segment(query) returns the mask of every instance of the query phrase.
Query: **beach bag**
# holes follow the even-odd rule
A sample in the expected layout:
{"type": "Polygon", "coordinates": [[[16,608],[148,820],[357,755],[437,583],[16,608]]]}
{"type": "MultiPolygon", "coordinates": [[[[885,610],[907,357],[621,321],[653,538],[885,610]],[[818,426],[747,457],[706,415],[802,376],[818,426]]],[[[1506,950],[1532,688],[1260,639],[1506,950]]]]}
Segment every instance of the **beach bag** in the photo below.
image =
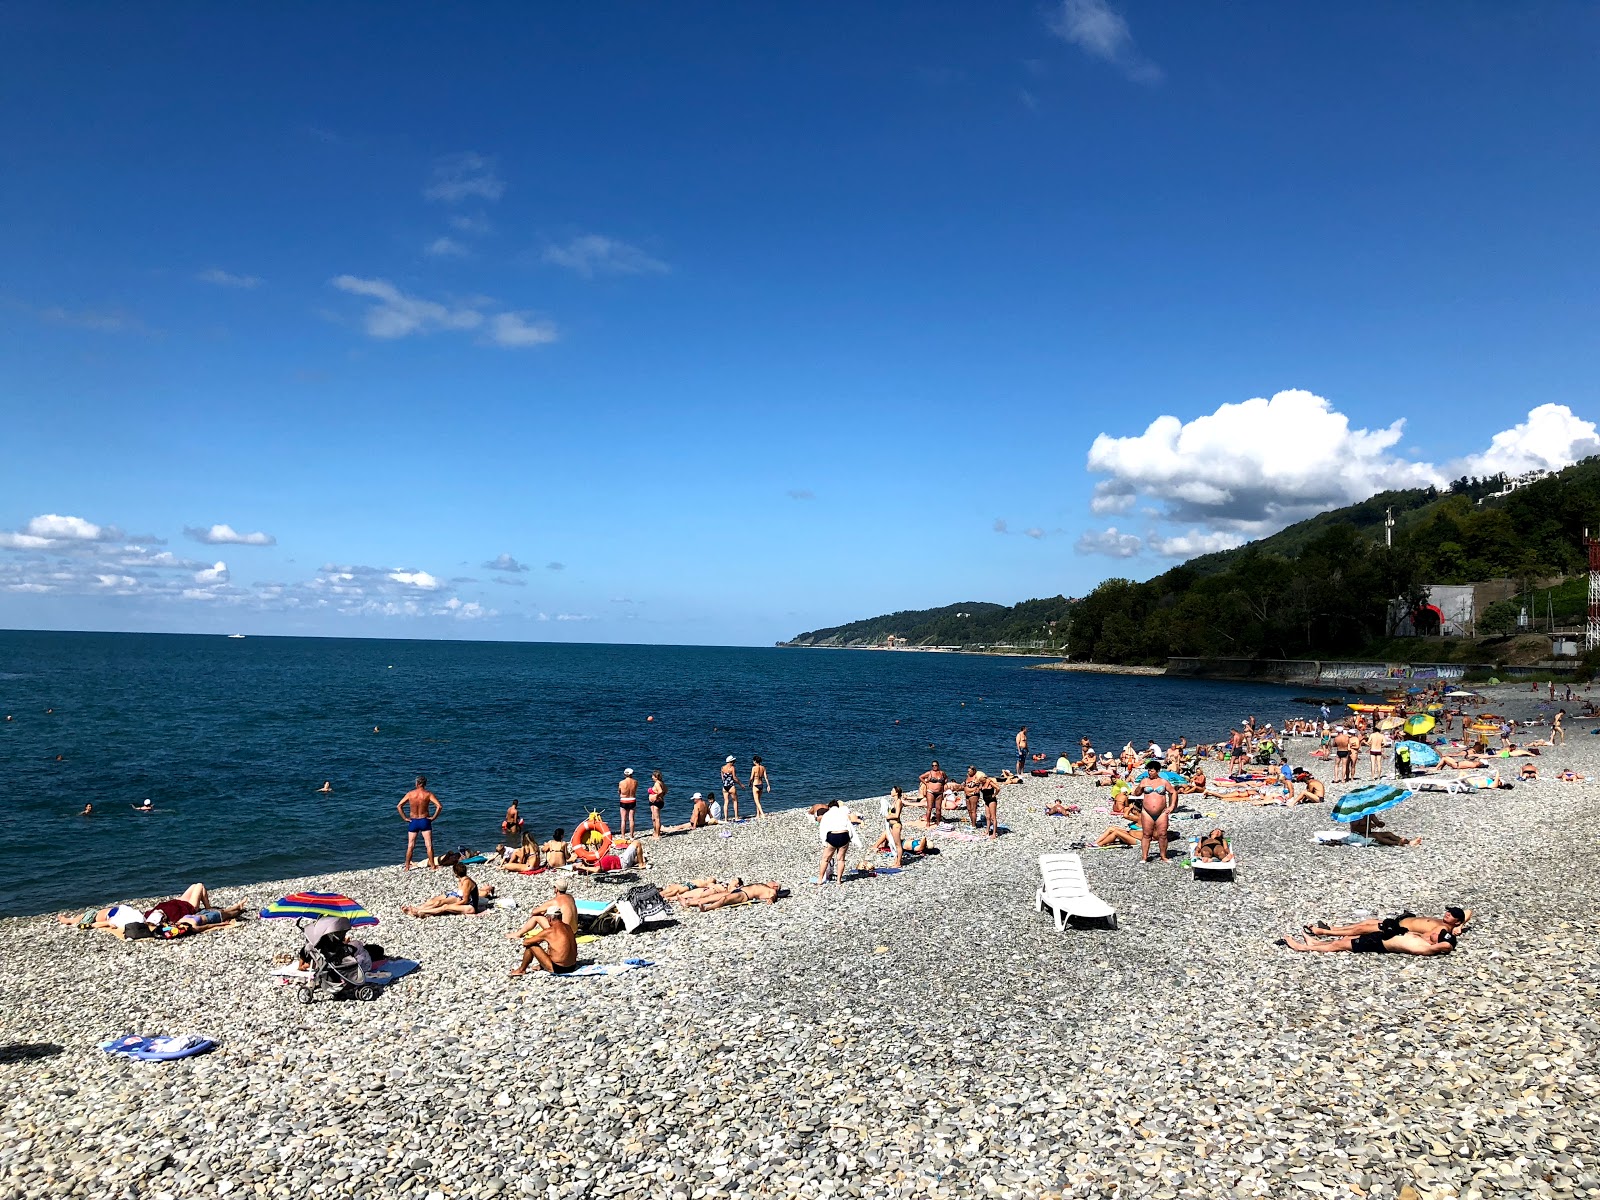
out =
{"type": "Polygon", "coordinates": [[[638,916],[643,919],[670,915],[671,909],[657,886],[650,884],[641,884],[631,888],[622,895],[621,900],[631,905],[638,916]]]}

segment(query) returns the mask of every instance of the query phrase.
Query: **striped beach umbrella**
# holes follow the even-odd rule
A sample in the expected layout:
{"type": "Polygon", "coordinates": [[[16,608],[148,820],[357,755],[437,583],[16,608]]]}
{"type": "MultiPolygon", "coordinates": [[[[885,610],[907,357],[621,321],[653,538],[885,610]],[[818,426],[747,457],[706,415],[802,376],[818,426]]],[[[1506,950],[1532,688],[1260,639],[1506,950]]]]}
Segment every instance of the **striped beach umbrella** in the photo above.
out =
{"type": "Polygon", "coordinates": [[[1347,824],[1361,820],[1396,806],[1413,795],[1413,791],[1386,784],[1374,784],[1347,793],[1336,801],[1331,812],[1332,819],[1347,824]]]}
{"type": "Polygon", "coordinates": [[[1388,731],[1401,727],[1404,723],[1399,717],[1387,717],[1378,722],[1377,727],[1379,730],[1388,731]]]}
{"type": "Polygon", "coordinates": [[[1404,723],[1404,732],[1414,737],[1425,735],[1435,727],[1435,721],[1433,717],[1425,714],[1416,714],[1406,719],[1404,723]]]}
{"type": "Polygon", "coordinates": [[[307,892],[292,893],[272,902],[261,909],[259,915],[263,918],[302,918],[345,917],[352,927],[370,926],[378,924],[378,918],[354,900],[341,893],[307,892]]]}

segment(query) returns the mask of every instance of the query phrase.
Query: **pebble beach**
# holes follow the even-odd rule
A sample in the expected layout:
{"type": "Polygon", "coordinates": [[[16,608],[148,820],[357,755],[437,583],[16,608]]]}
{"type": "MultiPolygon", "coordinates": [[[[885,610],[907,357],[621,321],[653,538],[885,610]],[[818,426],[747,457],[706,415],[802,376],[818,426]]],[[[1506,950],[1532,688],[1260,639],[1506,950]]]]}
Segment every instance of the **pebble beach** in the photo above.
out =
{"type": "MultiPolygon", "coordinates": [[[[271,975],[274,956],[299,945],[292,922],[254,920],[170,943],[121,941],[35,917],[0,921],[6,976],[0,1056],[0,1195],[19,1197],[564,1197],[1372,1196],[1391,1197],[1600,1196],[1600,973],[1589,905],[1600,864],[1600,719],[1568,719],[1569,741],[1538,759],[1544,775],[1569,765],[1589,778],[1459,795],[1421,792],[1385,816],[1415,847],[1316,846],[1312,833],[1332,827],[1326,806],[1258,808],[1206,800],[1180,830],[1227,829],[1241,867],[1234,882],[1197,882],[1180,862],[1139,864],[1135,849],[1082,851],[1093,890],[1118,910],[1119,927],[1056,927],[1033,907],[1039,857],[1104,831],[1108,792],[1079,777],[1034,778],[1001,792],[1002,838],[989,843],[958,827],[932,835],[941,852],[890,874],[816,887],[817,827],[799,810],[649,841],[644,881],[660,886],[703,874],[784,883],[786,899],[703,913],[676,906],[671,921],[580,945],[581,962],[646,958],[655,965],[614,976],[507,978],[519,955],[504,935],[550,895],[552,878],[473,869],[518,907],[417,922],[398,910],[446,889],[448,872],[350,871],[220,891],[220,901],[262,904],[292,889],[340,890],[382,918],[369,936],[423,966],[370,1003],[324,1000],[301,1007],[271,975]],[[1310,921],[1454,905],[1476,910],[1456,952],[1437,958],[1296,954],[1272,943],[1310,921]],[[171,1064],[129,1061],[100,1052],[97,1042],[128,1032],[206,1035],[215,1051],[171,1064]],[[1081,806],[1076,817],[1043,815],[1057,798],[1081,806]]],[[[1493,709],[1519,719],[1536,709],[1530,692],[1489,688],[1493,709]]],[[[869,845],[882,826],[875,797],[852,802],[869,845]]],[[[1288,742],[1291,761],[1331,777],[1305,737],[1288,742]]],[[[573,880],[577,897],[615,897],[629,886],[573,880]]],[[[202,863],[187,877],[151,882],[155,900],[206,876],[202,863]]]]}

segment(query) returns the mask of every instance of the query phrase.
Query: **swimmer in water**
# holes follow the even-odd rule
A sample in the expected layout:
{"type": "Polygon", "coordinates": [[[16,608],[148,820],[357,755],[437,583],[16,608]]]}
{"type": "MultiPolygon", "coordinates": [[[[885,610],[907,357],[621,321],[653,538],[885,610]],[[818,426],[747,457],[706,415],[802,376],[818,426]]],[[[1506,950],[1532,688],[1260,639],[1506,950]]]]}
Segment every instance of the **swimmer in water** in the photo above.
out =
{"type": "Polygon", "coordinates": [[[87,816],[93,815],[93,807],[92,803],[86,803],[80,815],[87,816]]]}
{"type": "Polygon", "coordinates": [[[321,788],[317,789],[320,794],[330,794],[334,791],[331,785],[331,781],[325,781],[321,788]]]}
{"type": "Polygon", "coordinates": [[[145,812],[149,812],[153,811],[153,804],[151,798],[146,798],[142,805],[131,806],[134,811],[145,812]]]}

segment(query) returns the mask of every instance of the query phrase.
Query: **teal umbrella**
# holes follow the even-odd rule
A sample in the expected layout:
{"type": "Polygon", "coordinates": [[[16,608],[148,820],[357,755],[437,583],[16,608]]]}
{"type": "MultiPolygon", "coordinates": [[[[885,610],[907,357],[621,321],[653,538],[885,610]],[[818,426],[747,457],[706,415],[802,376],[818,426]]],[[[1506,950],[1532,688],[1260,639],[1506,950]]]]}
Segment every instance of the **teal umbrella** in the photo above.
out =
{"type": "Polygon", "coordinates": [[[1413,791],[1386,784],[1373,784],[1347,793],[1335,802],[1331,814],[1335,821],[1348,824],[1359,821],[1396,806],[1413,795],[1413,791]]]}

